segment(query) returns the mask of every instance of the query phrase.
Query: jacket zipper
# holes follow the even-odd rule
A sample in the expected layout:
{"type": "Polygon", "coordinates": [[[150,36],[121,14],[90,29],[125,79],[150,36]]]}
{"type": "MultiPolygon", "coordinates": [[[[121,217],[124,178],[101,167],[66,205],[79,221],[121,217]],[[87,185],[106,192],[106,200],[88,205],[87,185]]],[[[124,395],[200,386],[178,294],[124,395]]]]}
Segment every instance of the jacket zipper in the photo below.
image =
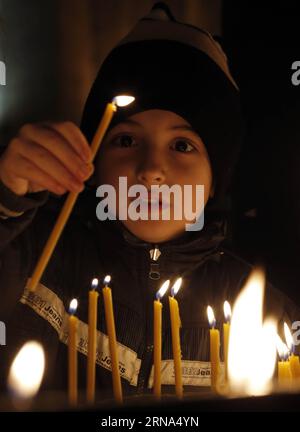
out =
{"type": "MultiPolygon", "coordinates": [[[[141,367],[138,379],[137,392],[139,394],[143,393],[147,388],[153,362],[153,351],[154,347],[153,342],[153,328],[148,327],[154,324],[152,319],[151,319],[147,320],[146,335],[147,339],[145,348],[142,359],[141,367]]],[[[161,255],[161,252],[158,245],[154,245],[154,248],[150,249],[149,253],[150,255],[150,269],[148,275],[148,286],[151,290],[148,292],[153,292],[153,299],[155,292],[155,288],[157,288],[157,282],[160,278],[160,270],[158,260],[161,255]]],[[[149,310],[149,314],[153,312],[149,310]]]]}

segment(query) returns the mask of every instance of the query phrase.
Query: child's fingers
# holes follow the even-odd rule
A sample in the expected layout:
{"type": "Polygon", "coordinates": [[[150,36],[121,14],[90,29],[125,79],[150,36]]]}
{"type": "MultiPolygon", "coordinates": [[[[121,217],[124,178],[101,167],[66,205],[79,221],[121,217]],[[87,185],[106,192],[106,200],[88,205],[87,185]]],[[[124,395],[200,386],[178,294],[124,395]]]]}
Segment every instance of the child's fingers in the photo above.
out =
{"type": "Polygon", "coordinates": [[[56,123],[45,123],[48,125],[59,133],[71,144],[74,149],[83,160],[87,163],[91,161],[92,154],[91,153],[91,149],[85,137],[82,133],[80,129],[73,123],[69,121],[64,122],[56,123]]]}
{"type": "Polygon", "coordinates": [[[86,180],[92,171],[92,166],[83,161],[74,150],[70,142],[65,139],[61,134],[54,129],[39,125],[26,125],[21,129],[19,137],[20,137],[19,149],[25,157],[26,155],[28,146],[25,141],[29,142],[33,142],[45,149],[62,163],[77,180],[80,181],[86,180]]]}
{"type": "MultiPolygon", "coordinates": [[[[56,157],[45,148],[33,142],[22,139],[20,143],[18,148],[20,156],[25,159],[30,161],[33,165],[32,170],[36,167],[41,170],[42,170],[50,176],[55,179],[57,183],[61,185],[64,189],[75,192],[80,192],[83,188],[83,180],[78,180],[56,157]]],[[[24,178],[17,169],[15,172],[19,177],[24,178]]],[[[24,171],[22,169],[22,174],[24,171]]]]}
{"type": "Polygon", "coordinates": [[[51,175],[35,165],[29,160],[20,155],[15,159],[15,163],[14,167],[15,173],[20,178],[22,178],[28,181],[28,183],[34,184],[38,184],[41,190],[47,190],[56,194],[62,194],[66,192],[66,188],[65,188],[58,182],[51,175]]]}

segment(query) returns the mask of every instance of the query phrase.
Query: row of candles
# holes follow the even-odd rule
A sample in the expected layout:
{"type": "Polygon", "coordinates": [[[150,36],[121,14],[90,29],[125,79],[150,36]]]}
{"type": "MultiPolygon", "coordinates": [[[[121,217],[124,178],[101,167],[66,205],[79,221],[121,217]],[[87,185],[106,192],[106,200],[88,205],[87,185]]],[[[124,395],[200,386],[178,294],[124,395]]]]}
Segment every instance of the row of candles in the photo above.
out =
{"type": "MultiPolygon", "coordinates": [[[[224,378],[221,384],[220,379],[220,367],[221,363],[220,356],[220,330],[216,328],[216,321],[212,307],[207,306],[207,314],[209,326],[211,381],[211,389],[217,393],[227,386],[230,373],[228,369],[228,357],[230,336],[231,308],[229,302],[225,301],[223,306],[225,321],[223,325],[223,344],[224,378]]],[[[180,400],[183,396],[182,361],[180,338],[181,321],[178,302],[176,296],[182,284],[182,278],[178,278],[170,290],[169,301],[170,318],[176,395],[180,400]]],[[[280,336],[276,334],[276,345],[280,359],[278,363],[278,378],[279,384],[284,386],[300,378],[300,366],[299,357],[294,354],[295,347],[292,335],[287,324],[284,322],[284,329],[287,345],[281,340],[280,336]]],[[[153,306],[154,326],[154,353],[153,357],[154,369],[154,379],[153,392],[156,399],[161,399],[161,372],[162,350],[162,316],[163,308],[162,299],[169,289],[171,281],[167,280],[162,285],[156,294],[153,306]]],[[[97,316],[97,305],[98,295],[97,290],[98,280],[94,279],[92,283],[92,289],[89,294],[89,312],[87,384],[87,400],[93,403],[95,396],[95,370],[96,348],[97,316]]],[[[112,367],[112,376],[114,396],[117,402],[122,402],[122,391],[118,365],[118,357],[116,335],[114,321],[111,289],[107,286],[111,276],[106,276],[104,280],[103,296],[112,367]]],[[[76,355],[76,344],[70,335],[69,345],[70,355],[69,381],[70,385],[69,389],[70,401],[74,403],[77,396],[75,370],[71,367],[72,360],[76,355]]],[[[71,314],[70,323],[76,318],[71,314]]]]}
{"type": "MultiPolygon", "coordinates": [[[[257,394],[259,379],[266,382],[272,378],[275,367],[274,345],[277,349],[280,359],[277,364],[279,387],[285,390],[300,385],[300,365],[299,358],[295,353],[295,344],[288,325],[284,322],[284,331],[287,344],[284,343],[272,326],[268,322],[263,328],[259,308],[262,316],[262,306],[263,290],[257,291],[257,296],[252,296],[256,288],[249,283],[235,303],[232,314],[230,304],[224,301],[223,345],[224,369],[224,380],[220,380],[220,345],[220,331],[216,326],[216,321],[212,307],[207,306],[207,312],[209,327],[211,378],[211,387],[213,391],[226,394],[233,389],[230,384],[239,381],[246,387],[247,381],[245,375],[250,375],[251,393],[257,394]],[[260,363],[255,364],[256,353],[252,343],[257,343],[263,333],[267,339],[261,339],[264,345],[269,345],[269,353],[263,351],[260,363]],[[237,328],[244,338],[235,339],[237,328]],[[265,377],[259,376],[259,369],[265,369],[265,377]],[[250,365],[253,372],[245,372],[245,367],[250,365]],[[252,308],[253,318],[246,311],[252,308]],[[247,330],[252,337],[251,341],[247,336],[247,330]]],[[[87,401],[91,403],[95,401],[96,363],[97,337],[98,279],[93,279],[89,293],[88,332],[87,379],[87,401]]],[[[121,381],[119,370],[117,342],[114,318],[112,292],[108,285],[111,280],[110,276],[105,276],[102,290],[111,361],[113,393],[116,402],[121,403],[123,399],[121,381]]],[[[170,290],[169,301],[176,395],[180,400],[183,396],[183,382],[182,378],[180,332],[181,323],[178,302],[176,296],[182,284],[182,279],[178,278],[170,290]]],[[[157,399],[161,399],[162,322],[163,305],[161,300],[168,290],[171,282],[167,279],[157,291],[153,306],[154,310],[154,382],[153,393],[157,399]]],[[[77,385],[77,337],[78,319],[75,314],[77,307],[77,300],[73,299],[70,304],[68,323],[68,351],[69,355],[68,380],[69,384],[68,391],[69,402],[73,405],[77,403],[78,396],[77,385]]],[[[23,387],[30,386],[30,381],[37,381],[30,374],[26,374],[21,367],[29,356],[31,365],[35,355],[26,353],[22,362],[18,355],[12,366],[9,381],[10,387],[23,380],[23,387]]],[[[37,373],[41,368],[37,366],[33,369],[37,373]]]]}

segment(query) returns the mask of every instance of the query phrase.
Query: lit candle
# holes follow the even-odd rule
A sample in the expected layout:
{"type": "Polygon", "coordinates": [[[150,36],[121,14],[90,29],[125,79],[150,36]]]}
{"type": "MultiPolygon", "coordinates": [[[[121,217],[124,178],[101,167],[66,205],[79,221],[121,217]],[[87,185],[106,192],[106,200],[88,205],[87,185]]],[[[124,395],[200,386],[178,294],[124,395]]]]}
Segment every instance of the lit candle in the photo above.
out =
{"type": "Polygon", "coordinates": [[[220,358],[219,354],[220,348],[220,335],[219,330],[215,329],[216,322],[213,310],[210,305],[207,308],[207,313],[210,329],[210,352],[211,374],[211,388],[215,391],[217,391],[219,375],[220,365],[220,358]]]}
{"type": "Polygon", "coordinates": [[[179,309],[178,303],[175,297],[181,286],[182,278],[178,278],[174,284],[171,289],[171,296],[169,296],[170,316],[171,321],[172,339],[173,354],[174,364],[175,380],[176,392],[177,397],[181,399],[183,395],[182,375],[181,358],[180,333],[181,322],[180,318],[179,309]]]}
{"type": "Polygon", "coordinates": [[[288,359],[289,351],[286,345],[281,339],[279,335],[277,335],[276,340],[276,344],[279,357],[278,366],[278,382],[280,386],[282,386],[286,387],[290,385],[292,377],[291,372],[290,365],[288,359]]]}
{"type": "Polygon", "coordinates": [[[95,396],[95,386],[96,364],[96,358],[97,336],[97,317],[98,295],[97,289],[98,285],[98,280],[99,279],[95,278],[92,280],[91,287],[92,288],[89,292],[89,299],[88,322],[88,348],[87,371],[87,398],[88,402],[94,402],[95,396]]]}
{"type": "MultiPolygon", "coordinates": [[[[71,213],[78,196],[78,192],[70,192],[62,208],[55,225],[49,237],[36,266],[32,276],[27,284],[27,288],[31,291],[35,291],[37,285],[50,259],[66,223],[71,213]]],[[[104,114],[99,124],[91,144],[91,150],[92,156],[90,162],[93,162],[104,136],[108,128],[113,116],[117,109],[117,106],[122,107],[132,103],[135,98],[131,96],[116,96],[111,103],[107,104],[104,114]]]]}
{"type": "Polygon", "coordinates": [[[164,295],[168,289],[170,281],[168,280],[163,283],[161,287],[158,291],[156,295],[156,300],[154,300],[154,394],[157,399],[160,399],[161,395],[161,365],[162,343],[162,305],[161,300],[164,295]]]}
{"type": "Polygon", "coordinates": [[[117,343],[115,327],[113,308],[112,295],[111,290],[108,285],[111,279],[111,278],[108,274],[104,279],[105,286],[102,290],[103,293],[104,303],[106,324],[109,341],[112,372],[113,390],[115,401],[121,404],[123,400],[122,391],[121,380],[119,370],[119,365],[117,347],[117,343]]]}
{"type": "Polygon", "coordinates": [[[78,394],[78,375],[77,352],[77,334],[78,318],[74,315],[77,309],[78,303],[77,299],[73,299],[70,303],[69,310],[69,326],[68,349],[68,362],[69,360],[68,377],[69,403],[73,405],[77,404],[78,394]]]}
{"type": "Polygon", "coordinates": [[[277,323],[271,319],[263,319],[263,310],[265,283],[265,272],[260,268],[255,268],[250,274],[243,288],[238,295],[233,307],[230,328],[230,332],[228,356],[228,372],[230,391],[239,395],[262,395],[266,394],[272,390],[272,380],[276,365],[276,343],[277,323]]]}
{"type": "Polygon", "coordinates": [[[291,373],[293,380],[299,380],[300,376],[300,367],[299,356],[294,355],[295,351],[295,346],[291,332],[287,324],[288,323],[284,323],[284,331],[286,340],[290,355],[289,357],[289,361],[291,372],[291,373]]]}
{"type": "Polygon", "coordinates": [[[225,301],[223,306],[225,319],[226,323],[223,323],[223,338],[224,358],[225,376],[225,380],[227,383],[228,379],[228,351],[229,339],[230,329],[231,311],[231,307],[228,301],[225,301]]]}
{"type": "Polygon", "coordinates": [[[33,398],[38,391],[42,381],[45,365],[45,360],[44,351],[40,343],[33,341],[25,343],[16,356],[11,366],[8,378],[8,388],[16,398],[24,400],[33,398]]]}

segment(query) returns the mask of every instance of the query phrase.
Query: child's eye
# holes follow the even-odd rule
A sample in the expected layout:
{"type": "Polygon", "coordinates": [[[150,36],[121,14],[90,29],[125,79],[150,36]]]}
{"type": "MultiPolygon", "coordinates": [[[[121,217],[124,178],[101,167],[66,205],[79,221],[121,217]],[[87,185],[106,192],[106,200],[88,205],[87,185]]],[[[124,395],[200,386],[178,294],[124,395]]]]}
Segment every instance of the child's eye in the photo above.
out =
{"type": "Polygon", "coordinates": [[[173,149],[180,152],[187,153],[192,151],[195,150],[195,147],[190,144],[187,140],[181,139],[177,139],[172,146],[173,149]]]}
{"type": "Polygon", "coordinates": [[[132,147],[136,145],[136,142],[132,136],[127,134],[123,134],[116,137],[112,140],[113,144],[124,148],[132,147]]]}

